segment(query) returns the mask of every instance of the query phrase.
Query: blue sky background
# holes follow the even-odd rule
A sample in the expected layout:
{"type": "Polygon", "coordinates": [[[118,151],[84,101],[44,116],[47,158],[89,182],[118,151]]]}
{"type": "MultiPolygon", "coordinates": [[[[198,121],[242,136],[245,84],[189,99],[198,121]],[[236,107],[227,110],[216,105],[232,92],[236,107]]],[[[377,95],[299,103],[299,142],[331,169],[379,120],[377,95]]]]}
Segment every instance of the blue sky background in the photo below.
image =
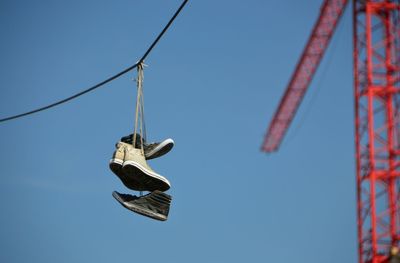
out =
{"type": "MultiPolygon", "coordinates": [[[[146,122],[149,139],[155,141],[170,137],[176,142],[174,149],[166,156],[148,162],[153,169],[170,180],[173,201],[168,221],[158,222],[133,213],[120,206],[111,196],[113,190],[132,194],[107,167],[117,139],[132,132],[136,90],[132,72],[93,92],[61,106],[34,115],[0,124],[0,262],[164,262],[169,263],[238,262],[313,263],[356,262],[356,221],[353,108],[351,6],[347,8],[326,54],[279,152],[267,155],[259,151],[264,134],[288,82],[318,14],[322,1],[318,0],[190,1],[167,33],[148,57],[144,83],[146,122]]],[[[182,1],[92,1],[35,1],[1,0],[0,5],[0,118],[16,114],[49,104],[85,89],[132,65],[140,58],[182,1]]]]}

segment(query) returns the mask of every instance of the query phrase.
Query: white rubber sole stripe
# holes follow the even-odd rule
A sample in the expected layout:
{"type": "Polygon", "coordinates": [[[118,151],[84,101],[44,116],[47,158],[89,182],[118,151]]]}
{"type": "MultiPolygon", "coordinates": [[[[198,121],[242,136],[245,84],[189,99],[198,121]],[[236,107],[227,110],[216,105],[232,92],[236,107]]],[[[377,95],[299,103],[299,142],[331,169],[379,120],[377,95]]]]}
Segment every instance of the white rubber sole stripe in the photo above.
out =
{"type": "Polygon", "coordinates": [[[173,147],[174,143],[175,142],[171,139],[169,138],[165,140],[158,145],[152,150],[145,154],[145,157],[150,157],[154,155],[161,149],[167,145],[170,144],[172,144],[171,148],[173,147]]]}
{"type": "Polygon", "coordinates": [[[123,164],[123,160],[115,158],[111,159],[110,158],[109,164],[115,163],[121,165],[123,164]]]}

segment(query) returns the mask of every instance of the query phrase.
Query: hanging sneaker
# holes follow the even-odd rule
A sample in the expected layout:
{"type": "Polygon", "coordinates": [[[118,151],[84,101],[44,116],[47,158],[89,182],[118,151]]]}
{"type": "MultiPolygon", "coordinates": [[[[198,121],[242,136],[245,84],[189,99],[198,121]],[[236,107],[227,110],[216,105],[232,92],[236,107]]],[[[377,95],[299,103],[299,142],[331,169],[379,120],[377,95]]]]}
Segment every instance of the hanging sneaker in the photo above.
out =
{"type": "Polygon", "coordinates": [[[121,180],[123,181],[124,185],[133,190],[142,191],[156,191],[154,190],[166,191],[170,188],[170,184],[168,180],[164,177],[158,174],[150,168],[146,161],[141,149],[137,149],[130,145],[129,147],[125,147],[124,161],[122,165],[121,180]]]}
{"type": "MultiPolygon", "coordinates": [[[[170,138],[168,138],[161,142],[146,143],[146,142],[143,138],[143,145],[145,156],[147,160],[156,158],[166,154],[167,153],[172,149],[174,145],[174,141],[170,138]]],[[[121,141],[129,144],[133,144],[133,134],[132,134],[123,137],[122,136],[121,141]]],[[[142,138],[139,134],[136,134],[136,139],[135,148],[141,148],[142,138]]]]}
{"type": "Polygon", "coordinates": [[[162,221],[168,220],[167,219],[169,212],[170,205],[172,198],[171,196],[166,194],[159,191],[155,191],[151,193],[144,196],[139,197],[126,194],[122,194],[115,191],[112,194],[115,199],[123,206],[128,209],[132,211],[151,218],[162,221]]]}
{"type": "Polygon", "coordinates": [[[126,143],[122,142],[118,142],[116,145],[116,149],[109,163],[110,170],[111,169],[118,177],[122,177],[123,176],[122,171],[122,165],[124,161],[125,152],[125,148],[128,147],[132,147],[132,146],[126,143]]]}

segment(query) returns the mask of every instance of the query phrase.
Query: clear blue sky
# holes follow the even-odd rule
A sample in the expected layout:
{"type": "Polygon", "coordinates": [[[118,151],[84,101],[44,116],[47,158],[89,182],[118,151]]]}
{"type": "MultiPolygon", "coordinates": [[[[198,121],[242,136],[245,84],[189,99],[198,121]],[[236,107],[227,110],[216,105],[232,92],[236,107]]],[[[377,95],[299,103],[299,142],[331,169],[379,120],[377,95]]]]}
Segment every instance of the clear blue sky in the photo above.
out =
{"type": "MultiPolygon", "coordinates": [[[[0,124],[0,208],[0,262],[16,263],[35,262],[41,263],[102,262],[226,263],[253,262],[349,263],[356,262],[356,223],[352,65],[351,6],[347,8],[324,59],[279,152],[269,155],[259,152],[263,137],[318,14],[322,0],[221,1],[190,1],[167,33],[148,57],[144,83],[146,119],[149,140],[155,141],[170,137],[175,140],[175,148],[167,156],[148,162],[153,169],[170,180],[173,200],[168,221],[158,222],[133,213],[120,206],[111,196],[113,190],[135,194],[124,187],[107,166],[116,141],[133,130],[136,73],[132,72],[101,88],[69,103],[35,115],[0,124]]],[[[137,0],[105,1],[34,1],[2,0],[0,4],[0,118],[37,108],[79,92],[133,64],[139,59],[182,1],[137,0]]]]}

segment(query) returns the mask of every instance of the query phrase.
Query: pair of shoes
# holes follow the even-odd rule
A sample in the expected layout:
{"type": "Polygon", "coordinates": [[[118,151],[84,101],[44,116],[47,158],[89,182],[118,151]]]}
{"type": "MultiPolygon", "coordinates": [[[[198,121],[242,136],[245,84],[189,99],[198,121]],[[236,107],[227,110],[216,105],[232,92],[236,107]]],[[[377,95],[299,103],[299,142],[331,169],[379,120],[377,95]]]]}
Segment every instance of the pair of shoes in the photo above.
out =
{"type": "Polygon", "coordinates": [[[132,144],[132,135],[121,138],[121,142],[117,143],[116,148],[117,148],[112,157],[109,164],[110,168],[121,180],[125,186],[132,190],[141,191],[156,191],[154,190],[166,191],[170,188],[170,184],[168,180],[151,169],[145,160],[148,159],[155,158],[163,155],[171,150],[174,144],[172,139],[167,139],[160,143],[156,143],[148,144],[137,134],[136,148],[132,144]],[[141,147],[143,143],[143,152],[141,147]]]}
{"type": "MultiPolygon", "coordinates": [[[[140,149],[143,144],[143,147],[146,160],[148,160],[156,158],[166,154],[167,153],[172,149],[174,145],[174,141],[170,138],[163,140],[165,141],[159,142],[148,143],[138,134],[136,134],[136,142],[134,147],[140,149]]],[[[121,142],[122,142],[133,145],[133,141],[134,133],[129,135],[121,138],[121,142]]]]}
{"type": "Polygon", "coordinates": [[[173,197],[157,190],[153,192],[143,196],[138,197],[127,194],[122,194],[115,191],[112,194],[113,196],[121,205],[130,210],[145,216],[158,220],[163,221],[167,220],[168,215],[171,201],[173,197]]]}

